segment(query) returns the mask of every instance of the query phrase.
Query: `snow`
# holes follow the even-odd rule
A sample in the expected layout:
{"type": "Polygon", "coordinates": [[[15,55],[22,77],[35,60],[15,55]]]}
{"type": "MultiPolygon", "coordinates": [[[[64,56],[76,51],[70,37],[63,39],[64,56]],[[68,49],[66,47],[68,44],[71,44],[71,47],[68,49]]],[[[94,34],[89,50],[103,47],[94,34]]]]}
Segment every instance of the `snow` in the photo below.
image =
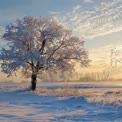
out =
{"type": "MultiPolygon", "coordinates": [[[[104,104],[100,102],[96,102],[88,100],[83,96],[68,96],[66,95],[62,97],[60,96],[33,93],[29,91],[29,84],[25,83],[0,83],[0,122],[121,122],[122,120],[122,106],[117,105],[109,103],[110,104],[104,104]]],[[[78,84],[73,83],[69,83],[71,85],[71,89],[74,85],[76,89],[88,91],[95,91],[97,96],[97,90],[99,90],[103,91],[103,89],[109,92],[110,89],[115,91],[115,89],[117,89],[121,90],[122,86],[118,84],[119,85],[114,86],[106,85],[107,83],[103,85],[97,85],[99,84],[94,85],[89,83],[76,83],[78,84]]],[[[47,89],[48,87],[48,90],[61,89],[64,87],[63,83],[44,83],[38,83],[37,93],[41,89],[47,89]]],[[[64,86],[66,87],[68,83],[64,86]]]]}

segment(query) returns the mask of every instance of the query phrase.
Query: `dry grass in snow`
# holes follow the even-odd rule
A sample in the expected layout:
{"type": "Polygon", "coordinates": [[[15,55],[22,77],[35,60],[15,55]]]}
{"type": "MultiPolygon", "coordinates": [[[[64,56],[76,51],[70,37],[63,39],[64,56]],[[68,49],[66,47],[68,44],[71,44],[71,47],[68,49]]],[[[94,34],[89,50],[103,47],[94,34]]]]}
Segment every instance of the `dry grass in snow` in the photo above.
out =
{"type": "Polygon", "coordinates": [[[80,89],[66,88],[60,89],[62,88],[52,89],[40,88],[35,91],[31,93],[34,93],[42,95],[51,95],[60,97],[71,96],[79,97],[82,96],[86,98],[89,102],[100,102],[104,104],[112,104],[122,106],[122,89],[120,88],[103,88],[97,89],[99,88],[92,89],[94,88],[90,89],[91,88],[87,89],[80,89]]]}

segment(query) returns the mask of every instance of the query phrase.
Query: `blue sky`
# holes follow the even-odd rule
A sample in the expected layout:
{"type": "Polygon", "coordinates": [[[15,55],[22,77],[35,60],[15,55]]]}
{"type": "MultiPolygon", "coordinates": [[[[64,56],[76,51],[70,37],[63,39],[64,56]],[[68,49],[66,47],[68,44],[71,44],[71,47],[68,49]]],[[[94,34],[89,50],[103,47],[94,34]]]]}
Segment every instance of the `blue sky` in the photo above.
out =
{"type": "Polygon", "coordinates": [[[0,16],[2,19],[0,20],[0,24],[3,25],[9,23],[11,21],[15,20],[17,18],[21,18],[21,17],[30,15],[31,16],[50,16],[50,12],[54,12],[52,11],[58,12],[62,12],[69,11],[75,6],[79,3],[78,2],[74,0],[0,0],[1,4],[0,5],[0,16]]]}
{"type": "MultiPolygon", "coordinates": [[[[106,45],[113,44],[121,44],[122,39],[121,34],[122,36],[122,4],[121,0],[0,0],[0,30],[1,34],[4,30],[4,27],[8,24],[15,21],[16,19],[20,18],[20,19],[25,16],[52,16],[54,17],[61,23],[66,27],[73,30],[73,34],[82,38],[87,41],[86,42],[86,47],[91,48],[101,47],[106,45]]],[[[0,46],[4,45],[4,42],[0,42],[0,46]]]]}

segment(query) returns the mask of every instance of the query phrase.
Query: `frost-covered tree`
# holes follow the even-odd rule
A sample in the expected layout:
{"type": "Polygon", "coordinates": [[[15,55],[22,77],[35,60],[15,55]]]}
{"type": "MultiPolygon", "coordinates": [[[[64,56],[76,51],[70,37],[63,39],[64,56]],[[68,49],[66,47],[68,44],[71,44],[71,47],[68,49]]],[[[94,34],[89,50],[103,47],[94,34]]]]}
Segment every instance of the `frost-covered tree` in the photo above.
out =
{"type": "Polygon", "coordinates": [[[42,18],[42,17],[37,18],[35,17],[26,16],[21,20],[17,20],[14,24],[10,24],[6,27],[6,31],[3,36],[3,39],[8,41],[9,43],[9,48],[6,48],[2,49],[0,56],[0,60],[2,60],[2,65],[1,63],[2,71],[5,73],[10,75],[20,69],[23,69],[23,71],[29,72],[31,71],[32,86],[32,90],[36,90],[36,82],[38,75],[42,75],[42,72],[47,70],[51,72],[54,71],[60,71],[64,72],[69,71],[74,71],[75,64],[80,62],[81,66],[88,66],[90,61],[88,58],[87,52],[84,47],[84,41],[81,40],[77,37],[72,36],[72,34],[71,30],[64,29],[62,25],[55,21],[55,19],[47,17],[42,18]]]}

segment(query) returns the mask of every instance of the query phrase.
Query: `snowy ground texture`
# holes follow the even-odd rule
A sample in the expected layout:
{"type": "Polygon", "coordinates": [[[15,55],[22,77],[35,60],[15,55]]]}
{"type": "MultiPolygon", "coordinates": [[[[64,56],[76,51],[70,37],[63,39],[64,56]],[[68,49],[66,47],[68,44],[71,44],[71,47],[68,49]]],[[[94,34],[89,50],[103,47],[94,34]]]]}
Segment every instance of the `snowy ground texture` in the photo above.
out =
{"type": "Polygon", "coordinates": [[[50,83],[38,85],[38,88],[36,92],[30,92],[28,88],[28,84],[19,84],[15,83],[11,84],[5,83],[0,83],[0,122],[122,122],[122,86],[119,82],[116,86],[105,83],[98,84],[80,83],[76,84],[72,83],[68,85],[57,84],[53,83],[53,84],[50,83]]]}

